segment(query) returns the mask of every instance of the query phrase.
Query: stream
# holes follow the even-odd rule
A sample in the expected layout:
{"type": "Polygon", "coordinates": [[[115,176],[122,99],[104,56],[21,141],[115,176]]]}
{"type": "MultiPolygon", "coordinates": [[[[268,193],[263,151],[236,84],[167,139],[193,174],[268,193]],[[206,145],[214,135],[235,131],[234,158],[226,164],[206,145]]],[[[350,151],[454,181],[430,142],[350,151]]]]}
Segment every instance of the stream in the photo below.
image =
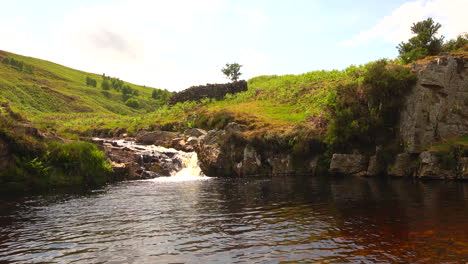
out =
{"type": "Polygon", "coordinates": [[[130,142],[118,142],[122,145],[163,158],[171,156],[181,165],[166,177],[116,183],[93,191],[70,193],[53,193],[45,195],[0,200],[0,263],[241,263],[466,263],[468,259],[468,183],[435,181],[422,182],[397,179],[383,179],[348,177],[287,177],[230,179],[205,177],[197,165],[196,155],[153,146],[142,147],[130,142]]]}

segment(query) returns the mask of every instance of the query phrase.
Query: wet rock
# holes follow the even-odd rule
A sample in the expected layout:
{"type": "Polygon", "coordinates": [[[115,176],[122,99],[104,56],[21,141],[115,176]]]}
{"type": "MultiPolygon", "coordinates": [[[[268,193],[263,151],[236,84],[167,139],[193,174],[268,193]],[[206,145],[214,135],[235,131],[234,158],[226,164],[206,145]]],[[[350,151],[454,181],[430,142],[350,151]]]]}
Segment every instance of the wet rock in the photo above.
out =
{"type": "Polygon", "coordinates": [[[330,165],[329,171],[333,173],[352,175],[357,174],[361,175],[363,172],[367,173],[368,164],[368,160],[366,156],[358,154],[333,154],[332,159],[330,165]]]}
{"type": "Polygon", "coordinates": [[[431,179],[453,179],[457,176],[455,174],[456,168],[448,169],[443,168],[441,163],[440,163],[436,153],[427,151],[420,154],[420,168],[417,175],[418,178],[431,179]]]}
{"type": "Polygon", "coordinates": [[[224,130],[211,130],[201,139],[199,144],[195,148],[199,158],[201,170],[207,175],[212,176],[223,176],[231,174],[230,161],[224,151],[222,151],[222,146],[226,140],[225,136],[226,134],[224,130]],[[224,165],[229,164],[229,167],[224,165]]]}

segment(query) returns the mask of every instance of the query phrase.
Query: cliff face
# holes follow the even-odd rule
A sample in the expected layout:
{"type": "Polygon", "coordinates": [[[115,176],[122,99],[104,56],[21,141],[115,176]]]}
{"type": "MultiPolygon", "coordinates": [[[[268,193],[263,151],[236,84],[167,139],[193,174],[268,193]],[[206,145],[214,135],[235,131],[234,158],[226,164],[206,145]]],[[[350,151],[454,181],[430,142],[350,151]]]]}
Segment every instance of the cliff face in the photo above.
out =
{"type": "MultiPolygon", "coordinates": [[[[330,166],[330,171],[345,174],[376,176],[385,174],[396,177],[411,177],[423,179],[467,179],[467,161],[466,152],[463,148],[456,150],[450,150],[444,153],[430,148],[435,143],[445,142],[450,139],[459,138],[468,134],[468,55],[447,55],[427,58],[412,65],[414,71],[417,76],[418,81],[405,98],[404,104],[400,114],[399,133],[404,145],[404,152],[396,155],[393,164],[386,164],[387,170],[380,172],[374,168],[385,168],[385,164],[378,164],[377,156],[370,157],[368,170],[361,166],[358,171],[347,169],[346,163],[340,160],[349,160],[356,155],[346,154],[334,154],[330,166]]],[[[358,155],[362,159],[368,159],[363,155],[358,155]]],[[[352,162],[354,169],[357,163],[352,162]]]]}
{"type": "Polygon", "coordinates": [[[423,151],[434,142],[464,135],[468,133],[468,57],[464,56],[447,56],[435,57],[422,63],[413,65],[413,69],[415,70],[418,77],[418,82],[406,98],[404,107],[400,117],[400,134],[405,144],[405,151],[409,153],[419,153],[423,151]]]}

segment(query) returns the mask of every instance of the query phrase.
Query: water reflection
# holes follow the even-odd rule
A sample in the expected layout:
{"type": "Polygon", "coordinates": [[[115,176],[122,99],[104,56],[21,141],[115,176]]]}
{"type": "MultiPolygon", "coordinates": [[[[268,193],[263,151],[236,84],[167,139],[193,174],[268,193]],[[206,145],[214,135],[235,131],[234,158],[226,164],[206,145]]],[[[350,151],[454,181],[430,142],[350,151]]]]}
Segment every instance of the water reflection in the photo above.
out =
{"type": "Polygon", "coordinates": [[[60,195],[52,197],[37,197],[19,201],[3,201],[0,208],[0,263],[28,263],[35,262],[64,263],[156,263],[250,263],[305,262],[328,263],[419,263],[462,262],[468,260],[468,184],[452,182],[413,182],[401,180],[381,180],[358,178],[317,178],[215,179],[192,181],[141,181],[121,183],[86,195],[60,195]]]}

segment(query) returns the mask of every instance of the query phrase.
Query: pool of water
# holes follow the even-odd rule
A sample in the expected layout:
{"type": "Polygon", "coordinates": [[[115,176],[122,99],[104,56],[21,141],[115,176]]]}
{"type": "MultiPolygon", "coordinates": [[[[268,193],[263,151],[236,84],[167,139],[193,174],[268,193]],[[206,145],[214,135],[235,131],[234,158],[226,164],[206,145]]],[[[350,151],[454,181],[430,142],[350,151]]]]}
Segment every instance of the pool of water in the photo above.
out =
{"type": "Polygon", "coordinates": [[[177,179],[165,178],[117,183],[91,192],[75,194],[60,194],[0,200],[0,263],[298,263],[464,263],[468,261],[468,183],[454,182],[413,182],[405,180],[382,180],[348,177],[284,177],[268,179],[225,179],[200,177],[195,179],[177,179]]]}

